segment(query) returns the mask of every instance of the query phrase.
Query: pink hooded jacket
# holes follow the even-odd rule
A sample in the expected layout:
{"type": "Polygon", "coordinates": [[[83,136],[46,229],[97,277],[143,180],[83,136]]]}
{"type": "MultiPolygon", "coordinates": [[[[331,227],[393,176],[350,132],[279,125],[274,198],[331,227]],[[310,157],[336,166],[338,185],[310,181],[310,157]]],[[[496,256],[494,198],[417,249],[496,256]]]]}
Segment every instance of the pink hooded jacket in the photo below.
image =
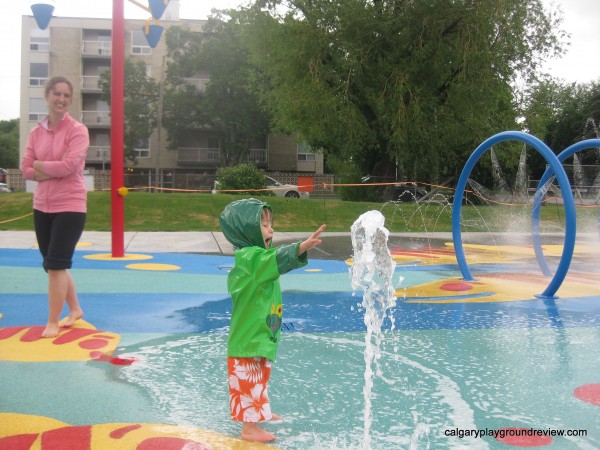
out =
{"type": "Polygon", "coordinates": [[[21,166],[22,173],[26,180],[34,180],[35,172],[33,165],[35,160],[43,161],[42,172],[55,178],[44,181],[38,181],[33,200],[33,208],[46,213],[67,212],[87,212],[87,194],[83,174],[87,152],[89,145],[89,136],[88,129],[66,113],[56,129],[51,131],[48,127],[48,118],[44,119],[30,132],[27,143],[26,150],[21,166]]]}

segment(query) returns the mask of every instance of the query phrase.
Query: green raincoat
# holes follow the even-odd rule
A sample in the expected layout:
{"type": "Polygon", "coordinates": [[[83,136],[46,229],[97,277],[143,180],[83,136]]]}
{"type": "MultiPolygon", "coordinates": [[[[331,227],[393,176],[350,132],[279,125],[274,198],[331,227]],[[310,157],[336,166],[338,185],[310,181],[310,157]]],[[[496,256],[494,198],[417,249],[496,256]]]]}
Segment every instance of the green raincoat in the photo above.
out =
{"type": "Polygon", "coordinates": [[[271,361],[275,360],[281,332],[282,316],[282,297],[279,279],[280,275],[307,264],[307,253],[298,256],[298,250],[300,243],[296,243],[267,249],[263,240],[260,222],[263,208],[272,209],[267,203],[252,198],[235,201],[227,205],[220,217],[220,223],[223,234],[235,249],[235,264],[228,276],[228,290],[233,303],[228,342],[228,357],[264,357],[271,361]]]}

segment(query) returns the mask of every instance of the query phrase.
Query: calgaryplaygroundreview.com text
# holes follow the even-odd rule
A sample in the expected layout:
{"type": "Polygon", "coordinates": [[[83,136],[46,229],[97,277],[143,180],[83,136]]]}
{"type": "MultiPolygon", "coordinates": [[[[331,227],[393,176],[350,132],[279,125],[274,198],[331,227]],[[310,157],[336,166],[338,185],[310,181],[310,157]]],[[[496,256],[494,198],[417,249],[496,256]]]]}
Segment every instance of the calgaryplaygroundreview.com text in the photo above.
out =
{"type": "Polygon", "coordinates": [[[507,437],[584,437],[588,434],[587,430],[567,429],[569,430],[557,429],[550,429],[513,428],[495,429],[463,429],[456,428],[444,430],[444,436],[451,437],[465,438],[472,437],[477,438],[492,437],[496,439],[503,439],[507,437]]]}

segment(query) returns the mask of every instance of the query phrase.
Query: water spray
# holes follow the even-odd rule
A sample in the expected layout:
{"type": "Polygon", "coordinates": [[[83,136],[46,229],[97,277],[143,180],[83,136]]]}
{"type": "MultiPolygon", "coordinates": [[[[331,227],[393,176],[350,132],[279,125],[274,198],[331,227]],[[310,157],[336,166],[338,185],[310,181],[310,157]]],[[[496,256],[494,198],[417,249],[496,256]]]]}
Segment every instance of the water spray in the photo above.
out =
{"type": "Polygon", "coordinates": [[[353,250],[353,264],[350,270],[352,279],[352,290],[362,289],[363,293],[362,305],[365,311],[364,320],[366,327],[364,358],[365,362],[365,384],[363,389],[364,399],[364,422],[363,449],[370,449],[370,428],[372,419],[371,402],[374,374],[373,368],[381,357],[382,325],[388,314],[389,309],[395,305],[396,301],[395,291],[392,280],[396,265],[392,258],[387,245],[389,232],[384,226],[385,217],[378,211],[370,211],[360,216],[351,227],[351,234],[353,250]]]}

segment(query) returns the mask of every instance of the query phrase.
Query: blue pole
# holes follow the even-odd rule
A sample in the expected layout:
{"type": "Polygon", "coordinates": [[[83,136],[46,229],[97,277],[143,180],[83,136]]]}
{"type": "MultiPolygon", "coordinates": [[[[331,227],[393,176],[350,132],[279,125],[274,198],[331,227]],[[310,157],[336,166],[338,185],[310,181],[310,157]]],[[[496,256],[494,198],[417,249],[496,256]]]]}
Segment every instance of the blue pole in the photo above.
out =
{"type": "Polygon", "coordinates": [[[505,131],[492,136],[478,146],[469,158],[462,171],[457,184],[453,205],[452,220],[452,226],[453,242],[458,264],[464,279],[469,282],[475,280],[469,269],[464,252],[461,235],[461,222],[462,200],[468,179],[475,165],[484,153],[495,144],[509,140],[517,140],[529,145],[541,154],[553,170],[559,182],[564,201],[566,221],[565,239],[561,258],[556,272],[550,283],[544,292],[537,296],[543,298],[555,298],[555,293],[563,282],[567,272],[573,255],[576,233],[576,219],[574,199],[567,176],[561,164],[550,148],[540,140],[526,133],[518,131],[505,131]]]}
{"type": "MultiPolygon", "coordinates": [[[[532,213],[532,234],[534,250],[539,265],[546,276],[551,276],[551,272],[548,266],[542,251],[539,226],[540,220],[540,209],[543,198],[545,194],[543,187],[550,179],[554,172],[551,167],[548,167],[539,181],[534,199],[532,213]]],[[[573,144],[561,152],[557,157],[561,164],[569,157],[581,150],[592,148],[600,148],[600,139],[589,139],[573,144]]],[[[599,233],[600,231],[600,214],[598,221],[599,233]]]]}

